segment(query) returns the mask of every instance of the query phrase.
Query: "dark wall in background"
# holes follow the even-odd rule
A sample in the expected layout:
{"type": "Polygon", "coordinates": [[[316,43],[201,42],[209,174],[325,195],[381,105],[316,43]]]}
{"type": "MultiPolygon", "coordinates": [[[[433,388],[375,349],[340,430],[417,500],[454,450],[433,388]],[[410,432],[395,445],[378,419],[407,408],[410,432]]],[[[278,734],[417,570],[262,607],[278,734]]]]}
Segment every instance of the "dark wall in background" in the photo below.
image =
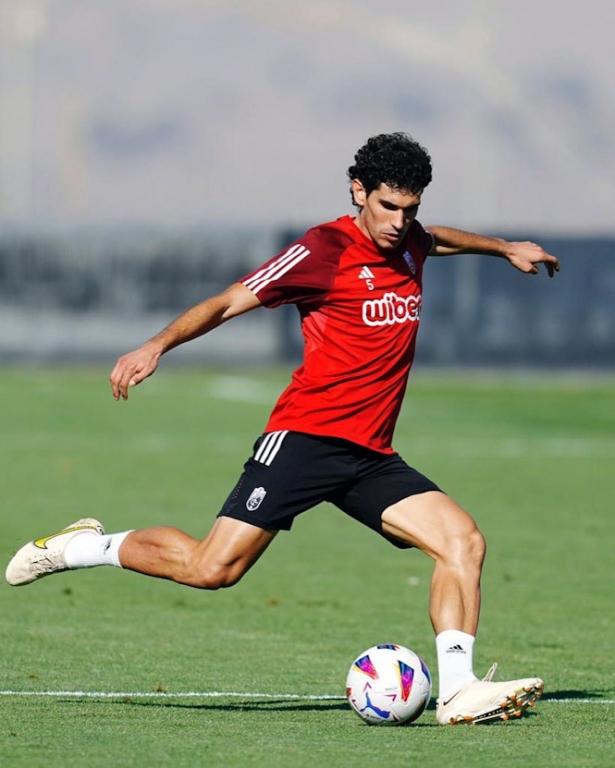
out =
{"type": "MultiPolygon", "coordinates": [[[[34,353],[52,361],[58,349],[63,356],[94,357],[102,347],[106,356],[125,351],[127,329],[134,328],[136,337],[148,336],[186,308],[219,291],[285,247],[302,232],[192,232],[172,233],[148,230],[126,234],[74,232],[61,235],[0,235],[0,354],[3,359],[27,358],[34,353]]],[[[422,313],[417,360],[437,365],[569,367],[615,368],[615,238],[520,237],[506,232],[506,239],[534,239],[560,258],[562,271],[551,280],[543,270],[539,276],[522,275],[501,259],[473,256],[428,259],[425,269],[422,313]]],[[[265,313],[252,347],[256,361],[297,359],[302,352],[297,312],[292,306],[265,313]]],[[[238,338],[246,329],[236,321],[228,326],[228,362],[234,361],[233,330],[236,325],[238,338]]]]}

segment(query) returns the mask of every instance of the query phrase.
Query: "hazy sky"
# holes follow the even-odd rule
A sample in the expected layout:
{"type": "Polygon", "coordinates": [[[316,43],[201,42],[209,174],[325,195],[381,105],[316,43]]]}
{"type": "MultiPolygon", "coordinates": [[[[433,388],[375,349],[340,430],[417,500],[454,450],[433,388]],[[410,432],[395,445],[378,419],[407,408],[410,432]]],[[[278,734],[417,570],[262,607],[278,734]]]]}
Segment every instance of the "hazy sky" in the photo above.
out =
{"type": "Polygon", "coordinates": [[[199,224],[312,224],[350,211],[345,173],[356,150],[369,135],[390,130],[407,130],[429,149],[434,161],[434,181],[425,194],[421,221],[492,230],[615,233],[615,59],[611,37],[615,26],[615,3],[608,0],[563,3],[559,0],[275,0],[256,2],[233,0],[0,0],[0,220],[57,224],[156,222],[171,226],[199,224]]]}

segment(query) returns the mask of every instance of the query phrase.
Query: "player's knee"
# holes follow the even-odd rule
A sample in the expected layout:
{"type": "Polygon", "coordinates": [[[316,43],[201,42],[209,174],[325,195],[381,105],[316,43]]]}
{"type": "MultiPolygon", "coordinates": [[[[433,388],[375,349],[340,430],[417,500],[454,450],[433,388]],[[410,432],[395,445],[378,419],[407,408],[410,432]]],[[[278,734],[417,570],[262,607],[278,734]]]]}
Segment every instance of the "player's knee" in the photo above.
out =
{"type": "Polygon", "coordinates": [[[477,527],[473,527],[475,528],[468,534],[466,543],[467,555],[471,562],[481,567],[484,560],[486,552],[486,541],[483,535],[477,527]]]}
{"type": "Polygon", "coordinates": [[[201,589],[213,591],[230,587],[237,583],[241,578],[243,574],[241,570],[224,565],[212,565],[199,569],[191,581],[193,586],[201,589]]]}
{"type": "Polygon", "coordinates": [[[467,532],[461,537],[457,543],[457,553],[464,566],[469,566],[481,568],[483,563],[486,551],[486,544],[484,536],[475,525],[471,530],[467,532]]]}
{"type": "Polygon", "coordinates": [[[448,562],[450,566],[464,570],[469,567],[481,569],[483,563],[486,551],[486,542],[484,537],[478,528],[474,524],[472,527],[457,531],[448,537],[448,545],[443,559],[448,562]]]}

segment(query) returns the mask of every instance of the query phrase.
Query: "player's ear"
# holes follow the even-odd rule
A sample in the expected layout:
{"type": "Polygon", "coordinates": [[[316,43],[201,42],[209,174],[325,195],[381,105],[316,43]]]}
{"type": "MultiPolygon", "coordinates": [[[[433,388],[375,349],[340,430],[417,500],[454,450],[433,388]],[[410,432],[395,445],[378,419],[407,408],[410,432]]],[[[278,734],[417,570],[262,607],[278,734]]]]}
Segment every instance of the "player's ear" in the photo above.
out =
{"type": "Polygon", "coordinates": [[[353,179],[351,183],[351,189],[355,205],[361,208],[365,206],[367,198],[367,194],[364,186],[362,182],[357,179],[353,179]]]}

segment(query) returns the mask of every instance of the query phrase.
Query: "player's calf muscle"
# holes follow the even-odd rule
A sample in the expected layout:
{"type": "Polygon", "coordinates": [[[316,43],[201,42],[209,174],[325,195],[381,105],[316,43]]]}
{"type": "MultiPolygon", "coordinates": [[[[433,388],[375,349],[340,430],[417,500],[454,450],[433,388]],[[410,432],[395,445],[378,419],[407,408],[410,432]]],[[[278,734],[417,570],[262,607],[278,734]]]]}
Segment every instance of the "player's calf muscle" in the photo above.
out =
{"type": "Polygon", "coordinates": [[[176,528],[163,526],[137,530],[132,532],[127,536],[119,550],[119,559],[123,568],[146,574],[178,581],[183,581],[183,576],[187,566],[194,556],[198,541],[176,528]]]}

